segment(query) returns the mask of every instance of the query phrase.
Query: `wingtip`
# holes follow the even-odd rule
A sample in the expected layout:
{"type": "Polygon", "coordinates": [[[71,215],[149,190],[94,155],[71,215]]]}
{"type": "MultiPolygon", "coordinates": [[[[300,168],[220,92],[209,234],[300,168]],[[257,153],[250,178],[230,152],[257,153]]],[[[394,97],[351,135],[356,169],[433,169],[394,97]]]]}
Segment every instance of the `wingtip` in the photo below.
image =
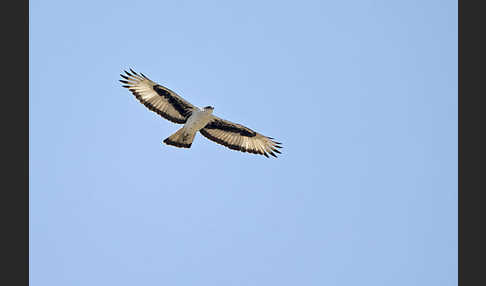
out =
{"type": "Polygon", "coordinates": [[[139,75],[131,68],[129,68],[132,73],[136,75],[139,75]]]}

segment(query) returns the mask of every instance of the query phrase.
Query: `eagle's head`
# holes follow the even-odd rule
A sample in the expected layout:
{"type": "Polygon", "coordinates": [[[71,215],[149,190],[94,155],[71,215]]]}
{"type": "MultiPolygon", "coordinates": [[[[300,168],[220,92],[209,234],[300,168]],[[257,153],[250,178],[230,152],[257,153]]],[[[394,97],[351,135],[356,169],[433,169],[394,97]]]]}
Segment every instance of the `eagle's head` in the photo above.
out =
{"type": "Polygon", "coordinates": [[[212,113],[212,112],[214,109],[214,107],[210,106],[206,106],[205,108],[204,106],[204,111],[212,113]]]}

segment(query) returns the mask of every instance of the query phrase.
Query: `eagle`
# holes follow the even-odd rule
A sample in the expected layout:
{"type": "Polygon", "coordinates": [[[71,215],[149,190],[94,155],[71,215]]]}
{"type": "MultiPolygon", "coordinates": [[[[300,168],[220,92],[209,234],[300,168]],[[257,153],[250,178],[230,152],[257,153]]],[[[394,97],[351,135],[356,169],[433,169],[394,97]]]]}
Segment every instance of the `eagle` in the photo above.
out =
{"type": "Polygon", "coordinates": [[[164,118],[174,123],[181,124],[184,126],[163,141],[167,145],[183,148],[190,148],[198,130],[206,138],[233,150],[263,155],[268,158],[268,154],[276,158],[278,157],[275,153],[282,154],[278,149],[282,148],[281,143],[274,141],[274,138],[265,136],[245,126],[225,120],[213,115],[214,106],[207,106],[201,109],[195,106],[184,99],[173,91],[151,80],[143,74],[135,72],[130,67],[130,72],[124,71],[126,75],[120,74],[122,86],[128,89],[136,98],[141,103],[164,118]]]}

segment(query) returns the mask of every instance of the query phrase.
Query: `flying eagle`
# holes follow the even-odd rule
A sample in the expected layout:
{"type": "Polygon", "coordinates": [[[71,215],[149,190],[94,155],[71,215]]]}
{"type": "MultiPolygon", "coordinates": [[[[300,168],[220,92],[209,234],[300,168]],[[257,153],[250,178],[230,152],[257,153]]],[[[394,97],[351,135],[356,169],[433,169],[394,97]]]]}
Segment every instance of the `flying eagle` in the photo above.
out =
{"type": "Polygon", "coordinates": [[[178,147],[185,148],[190,148],[195,136],[198,131],[207,138],[217,143],[237,151],[246,152],[263,155],[269,158],[268,154],[277,157],[274,153],[282,153],[276,148],[282,148],[280,143],[272,140],[275,138],[265,136],[246,127],[220,118],[213,115],[214,106],[207,106],[201,109],[193,105],[169,89],[154,82],[141,73],[139,74],[130,69],[131,73],[125,71],[126,75],[120,74],[124,80],[119,80],[124,84],[123,87],[128,88],[142,104],[166,119],[175,123],[184,124],[183,127],[163,141],[164,143],[178,147]]]}

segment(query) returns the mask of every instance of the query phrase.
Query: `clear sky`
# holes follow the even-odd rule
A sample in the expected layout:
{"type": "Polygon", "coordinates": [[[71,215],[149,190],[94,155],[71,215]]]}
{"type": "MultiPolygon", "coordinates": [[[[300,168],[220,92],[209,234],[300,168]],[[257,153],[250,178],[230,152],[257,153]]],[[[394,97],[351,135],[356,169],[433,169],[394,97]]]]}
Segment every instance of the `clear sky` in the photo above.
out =
{"type": "Polygon", "coordinates": [[[444,286],[457,284],[457,1],[364,1],[46,1],[32,0],[30,6],[30,280],[32,286],[181,285],[247,285],[444,286]],[[214,105],[216,115],[244,125],[283,143],[282,155],[277,159],[232,151],[198,134],[190,150],[165,145],[161,141],[181,128],[145,108],[118,81],[120,72],[130,67],[173,90],[197,106],[214,105]]]}

